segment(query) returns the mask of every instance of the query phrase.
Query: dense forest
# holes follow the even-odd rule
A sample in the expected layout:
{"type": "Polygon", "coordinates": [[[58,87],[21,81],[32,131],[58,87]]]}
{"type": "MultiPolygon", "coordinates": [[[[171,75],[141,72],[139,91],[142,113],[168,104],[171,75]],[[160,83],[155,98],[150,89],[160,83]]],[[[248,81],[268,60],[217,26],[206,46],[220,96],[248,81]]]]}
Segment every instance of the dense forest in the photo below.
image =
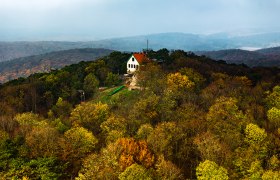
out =
{"type": "Polygon", "coordinates": [[[227,64],[223,61],[214,61],[204,56],[197,56],[191,52],[179,51],[160,50],[147,52],[149,58],[158,60],[143,65],[137,75],[137,79],[140,89],[129,91],[126,87],[116,92],[117,87],[126,84],[122,74],[126,73],[126,61],[132,54],[116,52],[95,61],[82,62],[48,73],[39,73],[5,83],[0,86],[0,178],[5,179],[74,179],[78,180],[93,179],[215,179],[280,179],[280,162],[279,158],[280,134],[280,68],[250,68],[244,65],[227,64]]]}

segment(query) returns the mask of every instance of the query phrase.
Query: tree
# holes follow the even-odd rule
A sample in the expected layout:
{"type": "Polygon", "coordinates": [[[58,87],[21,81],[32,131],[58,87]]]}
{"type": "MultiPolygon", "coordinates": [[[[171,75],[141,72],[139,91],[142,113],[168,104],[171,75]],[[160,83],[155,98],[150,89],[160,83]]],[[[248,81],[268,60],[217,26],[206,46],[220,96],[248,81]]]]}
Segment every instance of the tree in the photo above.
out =
{"type": "Polygon", "coordinates": [[[34,158],[41,157],[55,157],[59,155],[61,151],[59,143],[60,142],[60,138],[59,134],[56,129],[48,126],[44,127],[34,127],[31,132],[26,135],[26,143],[29,148],[29,153],[30,157],[34,158]]]}
{"type": "Polygon", "coordinates": [[[159,101],[160,97],[153,93],[149,94],[150,93],[147,93],[145,98],[141,98],[139,101],[135,103],[133,107],[132,112],[130,115],[131,119],[133,119],[144,122],[145,123],[151,123],[155,124],[157,121],[159,117],[159,112],[158,114],[157,108],[159,101]]]}
{"type": "Polygon", "coordinates": [[[64,145],[64,158],[65,156],[67,160],[68,158],[66,157],[70,157],[69,160],[72,159],[76,160],[84,157],[89,153],[94,150],[95,146],[96,145],[98,141],[96,137],[90,132],[86,129],[82,127],[76,127],[74,128],[69,129],[71,130],[66,131],[64,135],[65,141],[63,147],[64,145]]]}
{"type": "Polygon", "coordinates": [[[110,87],[113,86],[118,85],[120,83],[120,79],[118,74],[114,74],[111,72],[110,71],[107,75],[105,82],[106,85],[110,87]]]}
{"type": "Polygon", "coordinates": [[[273,88],[273,92],[271,93],[267,96],[266,101],[268,108],[276,107],[276,108],[280,109],[280,86],[276,86],[273,88]]]}
{"type": "Polygon", "coordinates": [[[246,124],[247,118],[238,108],[237,104],[238,100],[234,98],[221,97],[217,98],[214,104],[210,107],[208,112],[206,118],[208,122],[209,129],[215,134],[219,136],[226,144],[230,146],[232,150],[236,148],[242,143],[241,139],[242,139],[241,129],[244,128],[245,124],[246,124]]]}
{"type": "Polygon", "coordinates": [[[246,142],[251,145],[257,144],[255,145],[257,145],[261,143],[266,139],[267,135],[267,134],[264,129],[259,128],[257,125],[251,123],[247,125],[245,129],[245,142],[246,142]]]}
{"type": "Polygon", "coordinates": [[[184,75],[188,77],[190,81],[194,82],[195,86],[196,91],[197,90],[201,90],[199,89],[201,88],[203,84],[206,80],[202,75],[193,69],[189,68],[182,68],[181,70],[180,68],[180,72],[183,76],[184,75]]]}
{"type": "Polygon", "coordinates": [[[165,123],[161,123],[157,125],[152,133],[148,136],[147,141],[153,151],[158,154],[163,154],[166,159],[170,160],[175,159],[180,145],[181,140],[184,138],[184,134],[181,128],[177,126],[174,122],[167,122],[165,123]]]}
{"type": "Polygon", "coordinates": [[[140,165],[136,164],[132,164],[134,165],[129,166],[126,170],[119,175],[119,179],[122,180],[152,180],[153,178],[152,173],[144,167],[140,165]]]}
{"type": "Polygon", "coordinates": [[[141,141],[136,141],[132,138],[128,139],[129,138],[120,138],[115,144],[115,145],[120,147],[121,152],[119,158],[119,164],[121,168],[121,169],[125,170],[128,167],[137,162],[138,163],[141,165],[142,165],[147,168],[151,167],[154,163],[154,157],[153,153],[149,150],[148,145],[146,142],[147,141],[139,140],[141,141]]]}
{"type": "Polygon", "coordinates": [[[111,116],[105,121],[100,125],[100,129],[101,128],[103,133],[105,134],[106,138],[106,142],[108,143],[113,142],[120,138],[124,137],[126,133],[127,124],[126,120],[122,117],[117,117],[113,115],[114,116],[111,116]]]}
{"type": "Polygon", "coordinates": [[[201,155],[202,160],[208,160],[216,162],[219,162],[219,164],[228,159],[227,156],[226,156],[229,150],[221,143],[219,138],[218,138],[210,132],[204,132],[206,133],[198,134],[194,139],[194,143],[199,151],[201,155]]]}
{"type": "Polygon", "coordinates": [[[145,124],[141,125],[137,132],[136,137],[139,139],[147,139],[147,138],[153,131],[153,127],[149,124],[145,124]]]}
{"type": "Polygon", "coordinates": [[[192,89],[193,88],[195,84],[190,80],[189,80],[188,76],[184,75],[180,74],[182,73],[176,72],[178,73],[170,74],[167,76],[167,80],[168,88],[169,88],[173,91],[184,91],[188,90],[187,91],[192,89]]]}
{"type": "Polygon", "coordinates": [[[77,124],[79,124],[84,127],[88,129],[93,131],[96,134],[100,133],[101,129],[100,128],[101,123],[105,121],[108,117],[109,112],[109,108],[107,104],[97,103],[88,102],[84,102],[76,106],[76,107],[71,113],[70,119],[72,123],[77,124]]]}
{"type": "Polygon", "coordinates": [[[205,161],[200,163],[198,167],[196,169],[196,175],[198,180],[216,179],[217,180],[225,180],[229,179],[227,170],[224,168],[220,166],[219,166],[214,162],[207,160],[205,161]]]}
{"type": "Polygon", "coordinates": [[[276,180],[280,179],[280,172],[279,171],[275,171],[269,170],[267,171],[265,171],[262,176],[262,180],[276,180]]]}
{"type": "Polygon", "coordinates": [[[70,113],[72,110],[72,105],[68,102],[64,100],[62,99],[64,98],[59,97],[56,103],[49,112],[49,114],[48,112],[49,118],[59,118],[63,120],[69,117],[70,113]],[[55,117],[52,117],[53,116],[55,117]]]}
{"type": "Polygon", "coordinates": [[[280,126],[280,109],[276,108],[277,107],[272,107],[269,111],[268,109],[267,116],[267,117],[269,121],[273,126],[275,128],[279,128],[280,126]]]}
{"type": "Polygon", "coordinates": [[[90,96],[88,97],[90,97],[98,90],[99,82],[95,75],[92,73],[91,73],[87,75],[84,79],[83,87],[86,94],[86,97],[90,96]]]}
{"type": "Polygon", "coordinates": [[[166,161],[163,156],[160,156],[158,159],[158,161],[155,166],[156,166],[156,172],[158,179],[167,180],[175,180],[184,179],[184,177],[180,169],[175,165],[171,162],[170,161],[166,161]]]}

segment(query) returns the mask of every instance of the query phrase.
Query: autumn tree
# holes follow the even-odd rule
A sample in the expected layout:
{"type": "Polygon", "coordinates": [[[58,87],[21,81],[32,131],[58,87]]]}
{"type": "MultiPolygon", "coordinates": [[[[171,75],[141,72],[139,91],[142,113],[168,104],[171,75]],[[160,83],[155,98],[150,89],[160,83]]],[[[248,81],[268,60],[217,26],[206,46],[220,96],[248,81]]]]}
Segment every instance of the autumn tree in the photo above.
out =
{"type": "Polygon", "coordinates": [[[88,129],[93,131],[96,135],[97,134],[101,131],[100,128],[101,123],[105,121],[108,117],[109,112],[108,105],[106,104],[98,103],[86,102],[78,105],[76,107],[71,113],[70,119],[72,123],[77,124],[79,124],[84,127],[88,129]]]}
{"type": "Polygon", "coordinates": [[[177,126],[174,122],[168,122],[166,123],[161,123],[156,126],[152,133],[148,136],[147,141],[150,146],[155,153],[159,154],[163,154],[166,159],[169,160],[176,158],[176,153],[178,153],[181,140],[184,138],[184,135],[181,128],[177,126]]]}
{"type": "Polygon", "coordinates": [[[103,133],[105,134],[106,138],[106,142],[108,143],[113,142],[120,138],[124,137],[126,135],[127,123],[126,119],[122,117],[119,117],[112,115],[105,121],[100,125],[100,129],[101,128],[103,133]]]}
{"type": "Polygon", "coordinates": [[[143,179],[147,180],[151,180],[153,179],[153,175],[152,174],[149,170],[142,166],[137,164],[132,164],[134,165],[129,166],[126,170],[119,175],[119,179],[122,180],[143,180],[143,179]]]}
{"type": "Polygon", "coordinates": [[[225,180],[229,179],[227,170],[226,169],[222,167],[217,165],[216,163],[212,161],[207,160],[205,161],[200,163],[198,167],[196,169],[196,175],[198,180],[214,179],[225,180]]]}
{"type": "Polygon", "coordinates": [[[247,119],[245,115],[238,108],[237,103],[238,101],[234,98],[221,97],[217,98],[215,102],[209,109],[209,111],[206,118],[208,122],[209,128],[212,132],[219,136],[221,139],[233,149],[239,146],[241,142],[241,128],[245,126],[247,119]]]}

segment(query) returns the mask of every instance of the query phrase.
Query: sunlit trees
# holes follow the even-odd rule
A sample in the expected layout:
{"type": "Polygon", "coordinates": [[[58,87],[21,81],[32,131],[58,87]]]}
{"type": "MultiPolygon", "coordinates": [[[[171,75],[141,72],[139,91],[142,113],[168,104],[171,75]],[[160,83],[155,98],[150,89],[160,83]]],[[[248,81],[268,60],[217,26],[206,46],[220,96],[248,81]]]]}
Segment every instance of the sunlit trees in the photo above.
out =
{"type": "Polygon", "coordinates": [[[259,128],[257,125],[253,124],[248,124],[245,129],[245,142],[246,142],[251,145],[258,144],[258,145],[264,141],[267,136],[267,135],[264,129],[259,128]]]}
{"type": "Polygon", "coordinates": [[[73,159],[79,158],[77,159],[84,157],[93,150],[98,141],[96,137],[90,132],[84,128],[82,127],[75,127],[77,128],[72,128],[69,130],[65,132],[64,137],[65,139],[63,152],[64,150],[63,154],[65,157],[66,158],[75,158],[73,159]]]}
{"type": "Polygon", "coordinates": [[[137,141],[131,138],[121,138],[115,142],[108,144],[106,148],[103,148],[99,154],[92,154],[88,156],[84,159],[82,167],[79,173],[79,180],[90,179],[88,178],[99,179],[116,179],[122,172],[127,171],[121,176],[131,176],[138,173],[133,171],[138,169],[130,168],[133,164],[137,164],[147,170],[153,166],[155,161],[155,158],[152,152],[148,148],[148,144],[144,141],[137,141]],[[129,169],[126,171],[127,167],[129,169]]]}
{"type": "Polygon", "coordinates": [[[203,162],[199,164],[199,165],[196,169],[196,175],[198,180],[202,180],[213,179],[225,180],[229,179],[227,170],[226,169],[222,167],[217,165],[216,163],[212,161],[207,160],[203,162]]]}
{"type": "Polygon", "coordinates": [[[268,109],[267,116],[269,121],[272,125],[273,126],[276,128],[280,127],[280,109],[276,108],[277,107],[272,107],[269,111],[268,109]]]}
{"type": "Polygon", "coordinates": [[[245,115],[239,110],[237,105],[237,101],[235,98],[219,97],[211,107],[210,107],[206,117],[209,125],[209,129],[216,134],[227,144],[233,149],[240,145],[241,141],[241,130],[244,125],[245,125],[247,120],[245,115]]]}
{"type": "Polygon", "coordinates": [[[70,119],[73,123],[74,124],[79,124],[84,127],[88,129],[93,131],[96,135],[97,134],[100,132],[100,127],[101,123],[105,121],[108,117],[109,111],[108,106],[109,105],[100,103],[84,102],[86,103],[79,104],[71,113],[70,119]]]}
{"type": "Polygon", "coordinates": [[[148,180],[152,180],[153,178],[152,173],[144,167],[140,165],[136,164],[132,164],[134,165],[129,166],[126,170],[119,175],[119,179],[122,180],[144,180],[142,179],[148,180]]]}

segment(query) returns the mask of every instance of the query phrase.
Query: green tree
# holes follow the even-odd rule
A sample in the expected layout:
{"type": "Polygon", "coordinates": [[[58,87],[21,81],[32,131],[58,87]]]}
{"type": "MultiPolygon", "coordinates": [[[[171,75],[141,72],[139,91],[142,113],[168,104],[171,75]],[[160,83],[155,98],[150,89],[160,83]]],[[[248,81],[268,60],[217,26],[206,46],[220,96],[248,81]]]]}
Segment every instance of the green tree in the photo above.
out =
{"type": "Polygon", "coordinates": [[[90,97],[95,93],[97,92],[99,84],[99,82],[95,75],[92,73],[91,73],[87,75],[84,79],[83,87],[86,94],[86,97],[90,96],[88,97],[90,97]]]}
{"type": "Polygon", "coordinates": [[[267,170],[269,171],[265,171],[262,176],[262,180],[276,180],[280,179],[280,172],[279,171],[275,171],[267,170]]]}
{"type": "Polygon", "coordinates": [[[196,91],[197,90],[201,90],[200,89],[206,80],[202,75],[193,69],[191,68],[181,68],[179,72],[183,75],[187,76],[188,77],[190,81],[194,82],[195,86],[196,91]]]}
{"type": "Polygon", "coordinates": [[[251,145],[263,143],[262,142],[266,139],[267,135],[267,134],[264,129],[259,128],[257,125],[251,123],[247,125],[245,129],[245,142],[246,142],[251,145]]]}
{"type": "Polygon", "coordinates": [[[68,157],[73,160],[82,158],[86,156],[89,153],[93,151],[98,141],[96,137],[89,131],[86,129],[82,127],[76,127],[74,128],[69,129],[71,130],[66,131],[64,135],[65,141],[63,147],[64,145],[64,154],[63,154],[66,159],[68,159],[68,157]]]}
{"type": "Polygon", "coordinates": [[[220,166],[219,166],[214,162],[207,160],[205,161],[200,163],[198,167],[196,169],[196,175],[198,180],[206,180],[210,179],[221,180],[225,180],[229,179],[227,170],[224,168],[220,166]]]}
{"type": "Polygon", "coordinates": [[[217,98],[214,104],[210,107],[208,112],[206,118],[208,122],[209,129],[215,134],[218,135],[221,140],[231,147],[232,150],[238,147],[242,142],[242,136],[241,132],[245,125],[247,120],[247,118],[238,108],[237,104],[238,100],[234,98],[221,97],[217,98]]]}
{"type": "Polygon", "coordinates": [[[136,164],[132,164],[134,165],[129,166],[126,170],[119,175],[119,179],[122,180],[152,180],[153,178],[152,173],[144,167],[140,165],[136,164]]]}
{"type": "Polygon", "coordinates": [[[101,128],[103,133],[105,134],[106,138],[106,142],[108,143],[113,142],[120,138],[124,137],[126,133],[127,124],[126,120],[122,117],[110,116],[109,118],[100,125],[100,129],[101,128]]]}
{"type": "Polygon", "coordinates": [[[153,128],[150,124],[144,124],[142,125],[141,125],[137,132],[136,137],[139,139],[147,139],[148,136],[152,133],[154,129],[153,128]]]}
{"type": "Polygon", "coordinates": [[[274,90],[267,96],[266,101],[268,108],[276,107],[276,108],[280,109],[280,86],[276,86],[272,89],[274,90]]]}
{"type": "Polygon", "coordinates": [[[120,83],[120,79],[118,74],[114,74],[111,72],[110,71],[107,75],[105,82],[106,85],[110,87],[113,86],[118,85],[120,83]]]}
{"type": "Polygon", "coordinates": [[[97,103],[88,102],[84,102],[76,106],[76,107],[71,113],[70,120],[75,124],[79,124],[88,129],[91,130],[96,134],[97,134],[101,131],[100,127],[101,123],[105,121],[108,117],[109,112],[109,108],[107,104],[97,103]]]}
{"type": "Polygon", "coordinates": [[[268,109],[267,116],[267,117],[269,121],[272,125],[274,128],[279,128],[280,126],[280,109],[276,108],[277,107],[272,107],[269,111],[268,109]]]}

